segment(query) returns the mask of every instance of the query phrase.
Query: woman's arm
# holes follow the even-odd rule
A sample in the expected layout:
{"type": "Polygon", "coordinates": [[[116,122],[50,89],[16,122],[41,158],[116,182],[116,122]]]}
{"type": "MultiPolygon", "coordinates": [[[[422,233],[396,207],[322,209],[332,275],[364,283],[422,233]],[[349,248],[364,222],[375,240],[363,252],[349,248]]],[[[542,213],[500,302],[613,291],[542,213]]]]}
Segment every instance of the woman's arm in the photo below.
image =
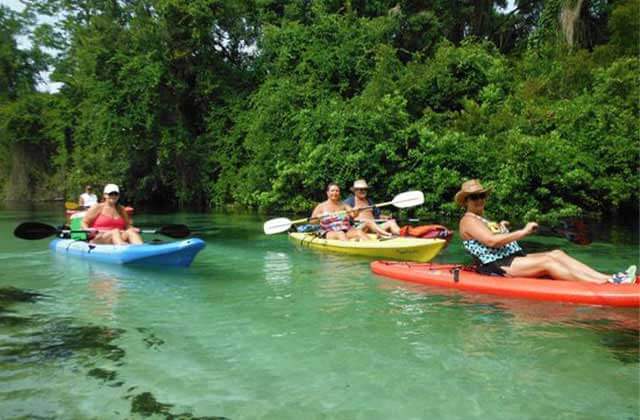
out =
{"type": "Polygon", "coordinates": [[[99,214],[101,210],[102,206],[98,204],[92,206],[86,213],[82,220],[81,225],[82,229],[90,229],[95,220],[99,214]]]}
{"type": "Polygon", "coordinates": [[[118,212],[123,219],[125,223],[125,230],[130,228],[132,227],[130,218],[129,218],[128,214],[125,209],[122,205],[118,204],[118,212]]]}
{"type": "Polygon", "coordinates": [[[460,231],[463,239],[474,239],[482,243],[487,246],[494,248],[498,248],[504,246],[509,243],[519,240],[527,236],[536,230],[538,225],[534,222],[530,222],[523,228],[514,232],[497,234],[492,233],[482,221],[471,217],[463,217],[460,223],[460,231]]]}
{"type": "Polygon", "coordinates": [[[312,213],[309,223],[316,224],[318,224],[324,208],[323,203],[319,203],[315,208],[312,213]]]}
{"type": "Polygon", "coordinates": [[[349,216],[350,217],[354,219],[357,217],[360,212],[360,209],[358,208],[354,208],[347,204],[344,204],[343,202],[343,211],[346,211],[349,216]]]}

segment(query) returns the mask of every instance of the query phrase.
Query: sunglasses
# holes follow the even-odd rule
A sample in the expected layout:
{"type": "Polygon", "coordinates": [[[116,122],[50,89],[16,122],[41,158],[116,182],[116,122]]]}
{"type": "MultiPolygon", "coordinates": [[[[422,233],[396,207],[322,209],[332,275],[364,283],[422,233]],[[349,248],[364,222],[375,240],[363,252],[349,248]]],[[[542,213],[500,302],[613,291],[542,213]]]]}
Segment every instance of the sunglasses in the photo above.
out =
{"type": "Polygon", "coordinates": [[[117,192],[112,192],[108,193],[108,196],[112,197],[117,196],[119,196],[119,193],[117,192]]]}
{"type": "Polygon", "coordinates": [[[355,188],[354,191],[367,192],[367,189],[361,188],[355,188]]]}
{"type": "Polygon", "coordinates": [[[483,192],[483,193],[468,194],[468,199],[475,201],[476,200],[482,200],[486,199],[487,195],[487,194],[483,192]]]}

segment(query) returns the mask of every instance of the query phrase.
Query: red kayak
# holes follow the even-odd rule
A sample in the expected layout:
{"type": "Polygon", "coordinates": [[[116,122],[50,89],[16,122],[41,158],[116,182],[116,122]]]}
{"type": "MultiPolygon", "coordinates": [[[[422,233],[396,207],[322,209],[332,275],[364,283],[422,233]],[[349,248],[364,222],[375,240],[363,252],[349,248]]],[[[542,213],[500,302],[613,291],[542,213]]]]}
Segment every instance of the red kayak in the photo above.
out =
{"type": "Polygon", "coordinates": [[[452,264],[418,263],[383,261],[375,261],[371,263],[371,270],[376,274],[404,281],[433,286],[439,286],[469,291],[510,297],[549,301],[555,301],[582,304],[602,305],[622,307],[640,307],[640,284],[598,284],[583,282],[574,282],[534,278],[504,277],[479,274],[471,268],[452,264]]]}

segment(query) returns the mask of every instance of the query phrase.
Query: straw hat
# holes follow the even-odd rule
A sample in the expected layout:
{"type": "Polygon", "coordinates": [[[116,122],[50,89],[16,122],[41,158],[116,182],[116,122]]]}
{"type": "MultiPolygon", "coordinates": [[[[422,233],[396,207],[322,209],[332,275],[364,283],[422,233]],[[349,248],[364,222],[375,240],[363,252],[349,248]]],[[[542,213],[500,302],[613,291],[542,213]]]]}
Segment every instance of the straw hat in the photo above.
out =
{"type": "Polygon", "coordinates": [[[351,188],[352,192],[353,191],[356,189],[368,189],[368,186],[365,180],[363,179],[358,179],[360,180],[356,180],[351,188]]]}
{"type": "Polygon", "coordinates": [[[478,193],[487,193],[491,192],[492,188],[484,188],[478,179],[473,179],[467,181],[463,183],[460,190],[455,195],[454,201],[460,206],[463,207],[466,199],[468,195],[478,193]]]}

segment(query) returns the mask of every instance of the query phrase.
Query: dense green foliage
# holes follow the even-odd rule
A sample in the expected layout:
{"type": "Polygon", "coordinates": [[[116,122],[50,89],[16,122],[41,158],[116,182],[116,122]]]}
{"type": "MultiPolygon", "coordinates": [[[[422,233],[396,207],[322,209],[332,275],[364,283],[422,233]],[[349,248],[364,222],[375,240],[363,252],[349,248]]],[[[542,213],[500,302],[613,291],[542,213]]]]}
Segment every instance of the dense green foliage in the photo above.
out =
{"type": "Polygon", "coordinates": [[[84,183],[117,182],[125,187],[129,201],[168,205],[233,205],[272,210],[306,211],[323,196],[324,185],[333,180],[346,187],[357,178],[367,178],[379,200],[406,190],[421,189],[426,195],[425,213],[456,212],[452,197],[462,181],[475,176],[494,186],[493,211],[511,218],[555,217],[619,209],[637,214],[640,183],[638,168],[639,146],[640,0],[517,1],[514,10],[504,11],[507,2],[382,1],[168,0],[97,1],[93,0],[32,0],[22,15],[0,7],[0,179],[7,199],[19,199],[21,194],[50,190],[59,196],[74,197],[84,183]],[[64,85],[56,94],[36,92],[34,86],[44,65],[52,65],[52,77],[64,85]],[[28,29],[34,47],[29,52],[17,48],[16,37],[28,29]],[[34,25],[34,13],[58,16],[56,25],[34,25]],[[44,55],[42,47],[56,48],[57,56],[44,55]],[[23,167],[29,156],[43,163],[23,167]]]}

